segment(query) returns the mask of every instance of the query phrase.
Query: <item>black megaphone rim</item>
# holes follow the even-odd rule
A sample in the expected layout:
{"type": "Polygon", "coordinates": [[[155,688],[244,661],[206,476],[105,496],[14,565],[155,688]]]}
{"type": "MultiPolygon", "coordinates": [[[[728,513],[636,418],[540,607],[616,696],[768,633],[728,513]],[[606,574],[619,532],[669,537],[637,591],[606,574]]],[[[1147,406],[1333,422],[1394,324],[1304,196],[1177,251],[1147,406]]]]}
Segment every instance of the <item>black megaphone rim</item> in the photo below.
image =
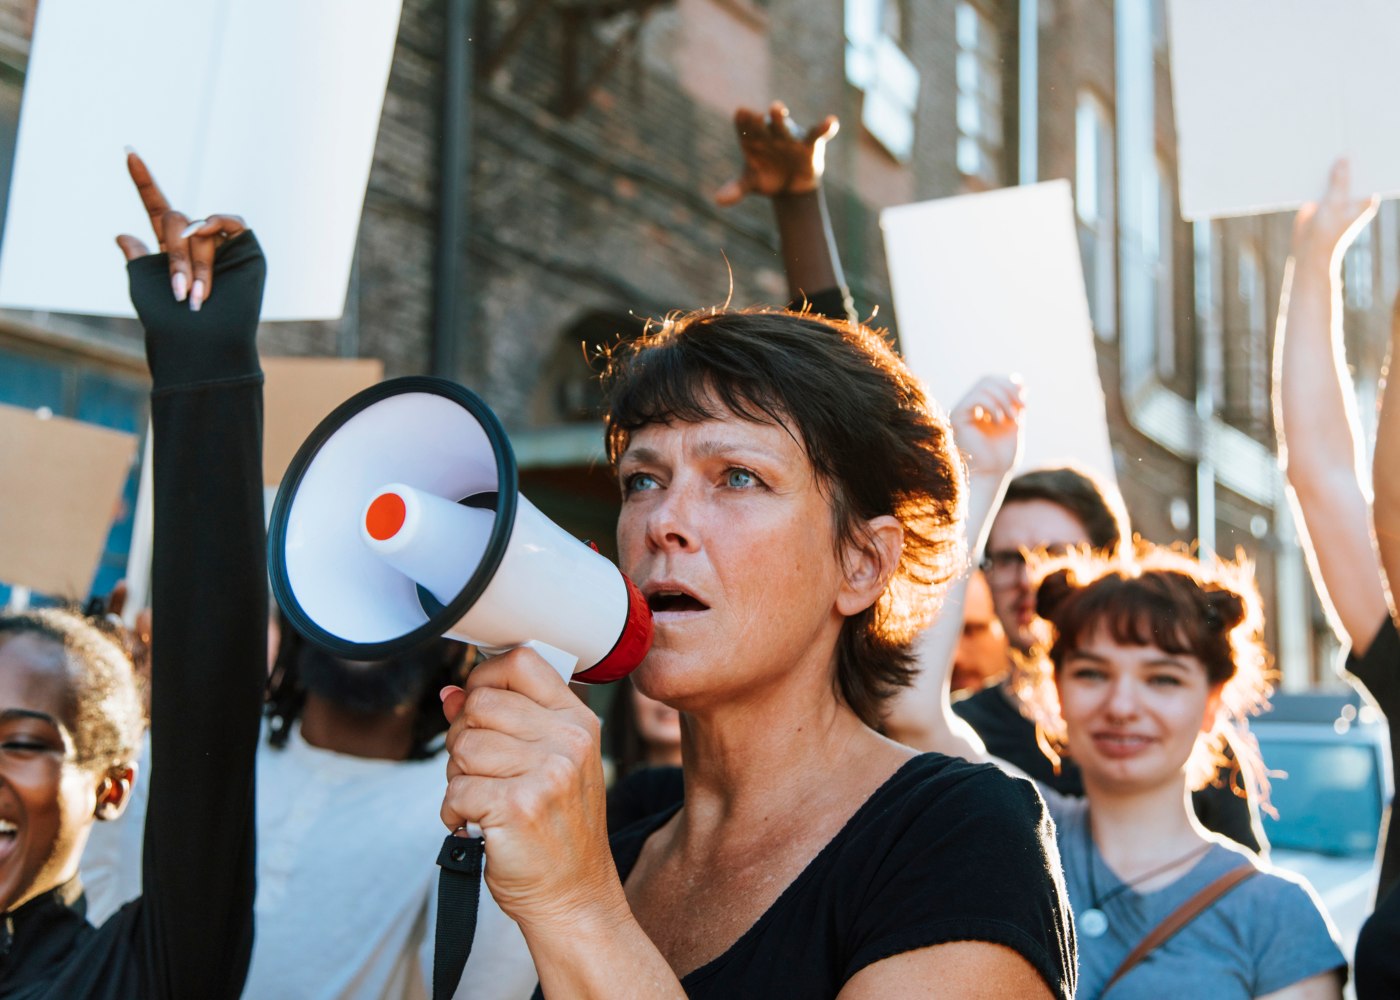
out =
{"type": "Polygon", "coordinates": [[[405,376],[381,382],[358,393],[341,404],[313,430],[289,464],[275,499],[268,534],[268,561],[273,595],[289,623],[306,638],[334,655],[353,660],[378,660],[404,654],[433,639],[440,638],[460,621],[486,590],[507,551],[516,518],[518,490],[518,469],[512,446],[497,416],[478,395],[456,382],[433,376],[405,376]],[[285,539],[291,507],[302,480],[323,446],[346,422],[370,406],[391,397],[410,393],[426,393],[446,398],[466,409],[482,427],[495,456],[497,478],[495,519],[484,554],[472,576],[453,600],[440,608],[421,625],[395,638],[374,642],[357,642],[340,637],[318,625],[303,609],[288,580],[285,553],[285,539]]]}

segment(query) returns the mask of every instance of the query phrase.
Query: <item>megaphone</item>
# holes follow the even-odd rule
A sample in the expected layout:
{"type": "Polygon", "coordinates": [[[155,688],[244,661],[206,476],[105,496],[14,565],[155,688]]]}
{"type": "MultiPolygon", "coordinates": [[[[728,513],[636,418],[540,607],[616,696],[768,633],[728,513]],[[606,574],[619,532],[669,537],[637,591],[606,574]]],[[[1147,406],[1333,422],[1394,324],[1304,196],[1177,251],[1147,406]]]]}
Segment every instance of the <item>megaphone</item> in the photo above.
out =
{"type": "Polygon", "coordinates": [[[644,596],[611,562],[546,518],[519,492],[517,466],[509,440],[492,410],[469,389],[442,378],[412,376],[386,381],[356,394],[331,413],[312,433],[291,462],[275,500],[269,528],[269,565],[273,593],[289,621],[308,639],[337,656],[355,660],[388,659],[437,636],[448,636],[493,652],[527,644],[537,647],[566,679],[598,683],[619,679],[636,667],[651,646],[652,618],[644,596]]]}

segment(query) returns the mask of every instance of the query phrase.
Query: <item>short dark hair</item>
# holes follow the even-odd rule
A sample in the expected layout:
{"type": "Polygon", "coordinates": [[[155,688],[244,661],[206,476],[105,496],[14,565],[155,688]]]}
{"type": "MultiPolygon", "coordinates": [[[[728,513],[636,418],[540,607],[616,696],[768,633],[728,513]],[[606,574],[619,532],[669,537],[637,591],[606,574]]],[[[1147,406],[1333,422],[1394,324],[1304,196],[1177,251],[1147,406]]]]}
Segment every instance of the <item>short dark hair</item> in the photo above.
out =
{"type": "Polygon", "coordinates": [[[1129,540],[1130,534],[1128,517],[1121,496],[1115,488],[1084,469],[1072,465],[1032,470],[1017,476],[1008,484],[1002,504],[1039,500],[1047,501],[1063,508],[1081,523],[1093,547],[1110,553],[1115,552],[1129,540]]]}
{"type": "Polygon", "coordinates": [[[865,520],[891,514],[904,524],[904,545],[894,576],[874,606],[846,619],[839,638],[835,684],[838,694],[868,726],[879,726],[884,700],[913,679],[912,638],[935,616],[945,587],[966,565],[963,525],[964,471],[948,422],[882,336],[864,326],[784,309],[704,310],[672,316],[612,352],[605,371],[608,456],[616,465],[632,433],[648,425],[713,419],[725,410],[742,419],[786,427],[800,443],[832,508],[838,545],[857,537],[865,520]]]}
{"type": "MultiPolygon", "coordinates": [[[[439,692],[444,686],[463,684],[465,677],[468,646],[455,640],[433,639],[395,658],[395,665],[422,676],[414,702],[414,714],[407,760],[429,759],[442,748],[438,739],[449,728],[441,707],[439,692]]],[[[271,747],[282,750],[287,744],[293,723],[299,720],[308,693],[300,670],[305,656],[314,652],[307,640],[279,610],[280,635],[278,648],[269,677],[265,710],[269,724],[268,742],[271,747]]]]}
{"type": "Polygon", "coordinates": [[[142,701],[131,657],[121,640],[74,610],[62,608],[45,608],[0,613],[0,645],[22,635],[32,635],[59,645],[71,680],[77,710],[74,735],[77,763],[99,774],[137,759],[145,724],[142,701]]]}

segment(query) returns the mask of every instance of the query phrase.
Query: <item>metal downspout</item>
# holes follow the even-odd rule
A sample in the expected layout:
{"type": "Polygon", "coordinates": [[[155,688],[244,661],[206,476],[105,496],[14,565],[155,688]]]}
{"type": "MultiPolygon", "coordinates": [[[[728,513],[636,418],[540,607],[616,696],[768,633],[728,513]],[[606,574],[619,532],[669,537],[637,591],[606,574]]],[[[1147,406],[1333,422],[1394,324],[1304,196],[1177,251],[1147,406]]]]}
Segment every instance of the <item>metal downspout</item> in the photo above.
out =
{"type": "Polygon", "coordinates": [[[471,297],[467,270],[462,264],[462,239],[470,220],[470,159],[472,124],[471,102],[473,70],[470,32],[473,21],[474,0],[447,0],[443,66],[443,95],[439,157],[439,186],[437,240],[434,271],[434,309],[430,348],[430,371],[437,376],[459,379],[460,316],[470,314],[471,297]]]}

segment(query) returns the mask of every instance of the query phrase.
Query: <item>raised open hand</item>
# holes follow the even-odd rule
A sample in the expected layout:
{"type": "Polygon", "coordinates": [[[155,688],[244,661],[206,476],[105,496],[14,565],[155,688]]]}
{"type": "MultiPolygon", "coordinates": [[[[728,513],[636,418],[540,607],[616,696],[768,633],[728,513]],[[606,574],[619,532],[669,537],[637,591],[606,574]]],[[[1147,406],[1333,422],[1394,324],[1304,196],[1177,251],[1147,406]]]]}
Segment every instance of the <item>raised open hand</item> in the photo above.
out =
{"type": "MultiPolygon", "coordinates": [[[[176,302],[188,301],[191,311],[199,311],[212,292],[214,255],[218,247],[247,229],[242,218],[232,215],[214,215],[192,222],[180,211],[172,209],[144,162],[133,150],[127,156],[128,170],[150,219],[160,251],[168,254],[172,291],[176,302]]],[[[128,261],[148,255],[150,251],[144,242],[132,235],[123,234],[116,237],[116,241],[128,261]]]]}
{"type": "Polygon", "coordinates": [[[1297,258],[1319,259],[1335,266],[1356,236],[1375,213],[1379,201],[1375,196],[1356,199],[1352,194],[1349,162],[1343,159],[1334,164],[1330,174],[1327,191],[1320,201],[1306,204],[1300,208],[1295,219],[1292,250],[1297,258]]]}
{"type": "Polygon", "coordinates": [[[1002,477],[1014,466],[1019,457],[1022,444],[1022,414],[1024,407],[1024,388],[1018,376],[983,376],[957,404],[950,417],[957,445],[967,463],[970,475],[1002,477]]]}
{"type": "Polygon", "coordinates": [[[829,115],[804,132],[794,124],[785,105],[775,101],[766,114],[742,107],[735,114],[735,125],[744,159],[743,171],[740,177],[725,184],[715,195],[716,201],[725,206],[734,204],[750,193],[771,197],[787,194],[800,194],[818,190],[824,168],[825,144],[838,133],[839,123],[835,115],[829,115]]]}

